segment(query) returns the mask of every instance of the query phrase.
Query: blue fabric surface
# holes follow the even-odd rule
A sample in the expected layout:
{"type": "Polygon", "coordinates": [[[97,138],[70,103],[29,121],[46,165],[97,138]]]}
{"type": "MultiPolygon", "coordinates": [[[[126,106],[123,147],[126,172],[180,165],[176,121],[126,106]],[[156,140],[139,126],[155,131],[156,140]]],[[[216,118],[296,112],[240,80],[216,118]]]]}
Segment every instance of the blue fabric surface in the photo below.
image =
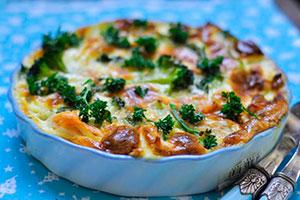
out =
{"type": "MultiPolygon", "coordinates": [[[[26,199],[61,200],[65,199],[82,200],[109,199],[128,199],[90,190],[76,185],[55,175],[49,171],[43,165],[28,154],[23,142],[16,132],[16,121],[6,95],[10,75],[13,69],[18,66],[24,56],[39,46],[42,34],[55,30],[60,26],[65,30],[72,30],[78,27],[99,22],[105,20],[120,18],[143,18],[173,22],[178,21],[196,26],[210,21],[230,31],[241,39],[251,39],[258,43],[266,54],[272,58],[286,73],[289,79],[289,84],[293,97],[292,102],[294,103],[300,100],[300,70],[299,66],[300,36],[299,32],[280,11],[272,1],[266,0],[237,1],[239,0],[215,1],[166,1],[162,0],[148,1],[137,1],[88,1],[84,2],[78,1],[73,2],[69,1],[0,1],[0,99],[2,107],[0,111],[0,199],[26,199]]],[[[212,192],[207,194],[185,197],[150,198],[149,199],[170,199],[181,200],[202,199],[206,200],[220,198],[221,193],[212,192]]],[[[292,200],[300,199],[300,184],[298,184],[292,200]]],[[[147,199],[149,198],[134,198],[138,199],[147,199]]]]}

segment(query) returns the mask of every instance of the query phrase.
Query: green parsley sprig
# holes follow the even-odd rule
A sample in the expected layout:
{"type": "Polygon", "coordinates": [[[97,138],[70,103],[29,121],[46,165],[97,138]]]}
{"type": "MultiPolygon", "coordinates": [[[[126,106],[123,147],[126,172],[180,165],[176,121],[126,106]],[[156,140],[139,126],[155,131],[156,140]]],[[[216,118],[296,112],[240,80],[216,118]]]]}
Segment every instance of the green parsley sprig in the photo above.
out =
{"type": "Polygon", "coordinates": [[[106,78],[104,83],[103,86],[103,91],[106,91],[110,93],[115,93],[119,92],[124,89],[126,82],[126,80],[122,78],[115,78],[110,77],[106,78]]]}
{"type": "Polygon", "coordinates": [[[222,91],[222,97],[225,98],[226,102],[223,106],[221,110],[221,114],[222,112],[226,117],[226,118],[230,119],[234,121],[238,121],[239,119],[240,114],[244,111],[256,118],[257,118],[257,115],[254,113],[250,111],[242,105],[240,97],[237,96],[233,91],[229,92],[222,91]]]}
{"type": "Polygon", "coordinates": [[[199,143],[203,145],[206,149],[210,149],[218,145],[216,136],[211,134],[212,132],[212,130],[210,129],[206,129],[205,131],[201,131],[200,134],[202,137],[199,138],[199,143]]]}
{"type": "Polygon", "coordinates": [[[183,120],[186,120],[190,122],[188,123],[195,124],[196,124],[203,120],[204,120],[205,117],[203,113],[200,112],[196,113],[195,110],[194,106],[191,104],[185,104],[183,105],[182,105],[179,111],[180,114],[183,120]]]}
{"type": "Polygon", "coordinates": [[[144,88],[144,89],[140,86],[136,86],[134,91],[135,93],[136,94],[142,98],[144,98],[147,94],[149,90],[149,88],[144,88]]]}
{"type": "Polygon", "coordinates": [[[168,138],[169,133],[171,132],[174,126],[175,122],[170,114],[165,117],[166,118],[160,119],[156,122],[154,122],[154,123],[158,130],[162,131],[162,135],[164,140],[167,140],[168,138]]]}

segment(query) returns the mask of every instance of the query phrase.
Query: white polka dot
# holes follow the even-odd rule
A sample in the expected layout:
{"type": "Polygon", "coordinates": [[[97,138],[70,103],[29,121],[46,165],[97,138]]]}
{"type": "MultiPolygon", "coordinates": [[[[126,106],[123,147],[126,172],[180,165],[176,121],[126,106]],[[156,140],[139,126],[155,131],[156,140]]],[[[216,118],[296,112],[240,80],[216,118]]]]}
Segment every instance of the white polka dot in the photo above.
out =
{"type": "Polygon", "coordinates": [[[30,47],[32,49],[37,49],[41,44],[40,40],[33,40],[35,41],[31,42],[30,47]]]}
{"type": "Polygon", "coordinates": [[[45,9],[38,9],[36,6],[34,10],[33,8],[29,13],[29,16],[32,17],[40,17],[41,16],[45,13],[45,9]]]}
{"type": "Polygon", "coordinates": [[[0,52],[0,62],[2,62],[4,58],[4,57],[0,52]]]}
{"type": "Polygon", "coordinates": [[[6,95],[7,93],[7,88],[5,87],[0,87],[0,95],[6,95]]]}
{"type": "Polygon", "coordinates": [[[143,13],[139,11],[133,11],[135,12],[131,12],[130,15],[131,18],[142,18],[143,17],[143,13]]]}
{"type": "Polygon", "coordinates": [[[300,47],[300,38],[293,40],[292,45],[295,47],[300,47]]]}
{"type": "Polygon", "coordinates": [[[4,105],[4,107],[5,107],[7,111],[11,113],[12,111],[12,107],[11,103],[7,101],[4,105]]]}
{"type": "Polygon", "coordinates": [[[71,24],[66,24],[61,27],[63,27],[62,30],[71,31],[73,31],[75,28],[75,26],[71,24]]]}
{"type": "Polygon", "coordinates": [[[173,21],[177,18],[176,17],[173,13],[166,13],[163,17],[164,20],[169,21],[173,21]]]}
{"type": "Polygon", "coordinates": [[[8,77],[4,77],[3,82],[7,84],[8,83],[10,82],[10,78],[8,77]]]}
{"type": "Polygon", "coordinates": [[[30,34],[34,33],[41,32],[41,27],[35,25],[31,25],[26,28],[26,32],[30,34]]]}
{"type": "Polygon", "coordinates": [[[268,46],[263,46],[262,48],[263,52],[267,54],[271,54],[273,52],[273,48],[272,48],[268,46]]]}
{"type": "Polygon", "coordinates": [[[22,35],[13,35],[11,39],[12,41],[12,43],[19,45],[20,45],[24,44],[25,40],[25,37],[22,35]]]}
{"type": "Polygon", "coordinates": [[[294,57],[295,56],[293,52],[284,52],[286,53],[282,53],[279,55],[279,59],[282,60],[288,60],[294,57]]]}
{"type": "Polygon", "coordinates": [[[207,14],[211,13],[213,10],[214,9],[212,5],[208,4],[207,4],[201,8],[201,12],[205,12],[207,14]]]}
{"type": "Polygon", "coordinates": [[[300,73],[294,72],[288,72],[287,75],[289,79],[290,82],[296,84],[300,84],[300,73]]]}
{"type": "Polygon", "coordinates": [[[253,17],[258,16],[258,9],[254,7],[250,8],[249,7],[246,11],[246,16],[253,17]]]}
{"type": "Polygon", "coordinates": [[[277,14],[279,15],[274,15],[271,20],[272,20],[272,23],[275,24],[281,24],[285,22],[285,18],[281,15],[277,14]]]}
{"type": "Polygon", "coordinates": [[[21,25],[22,21],[23,20],[19,17],[11,17],[8,21],[8,23],[14,26],[17,26],[21,25]]]}
{"type": "Polygon", "coordinates": [[[272,4],[273,6],[273,2],[270,1],[272,0],[259,0],[261,1],[257,1],[261,4],[262,7],[267,8],[271,6],[272,4]]]}
{"type": "Polygon", "coordinates": [[[293,37],[298,35],[299,33],[297,29],[293,27],[288,30],[288,34],[289,36],[293,36],[293,37]]]}
{"type": "Polygon", "coordinates": [[[11,30],[6,26],[0,26],[0,33],[3,34],[9,34],[11,30]]]}
{"type": "Polygon", "coordinates": [[[44,21],[44,23],[48,25],[49,26],[55,25],[56,23],[55,19],[53,18],[46,18],[44,21]]]}
{"type": "Polygon", "coordinates": [[[257,44],[261,43],[261,39],[259,37],[251,35],[246,35],[244,38],[244,39],[252,41],[256,43],[257,44]]]}
{"type": "Polygon", "coordinates": [[[158,11],[162,8],[159,7],[161,6],[159,2],[155,1],[145,1],[148,3],[144,6],[146,7],[147,11],[156,12],[154,11],[158,11]]]}
{"type": "Polygon", "coordinates": [[[83,22],[84,21],[84,17],[81,15],[76,15],[72,18],[77,22],[83,22]]]}
{"type": "Polygon", "coordinates": [[[241,26],[248,29],[255,29],[256,27],[256,23],[252,20],[246,20],[241,22],[241,26]]]}
{"type": "Polygon", "coordinates": [[[17,64],[15,63],[8,63],[4,65],[3,68],[5,71],[10,71],[14,70],[17,66],[17,64]]]}
{"type": "Polygon", "coordinates": [[[269,27],[270,28],[266,28],[264,31],[267,36],[274,38],[280,36],[280,32],[276,29],[269,27]]]}

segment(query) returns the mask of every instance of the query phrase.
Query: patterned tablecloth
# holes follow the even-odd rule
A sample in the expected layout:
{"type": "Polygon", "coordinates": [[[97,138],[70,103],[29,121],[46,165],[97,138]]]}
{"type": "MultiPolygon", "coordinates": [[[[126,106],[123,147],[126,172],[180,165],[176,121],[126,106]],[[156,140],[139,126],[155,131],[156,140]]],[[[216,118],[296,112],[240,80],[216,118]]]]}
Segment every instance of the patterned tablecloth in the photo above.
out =
{"type": "MultiPolygon", "coordinates": [[[[259,44],[267,55],[274,59],[279,66],[285,71],[288,76],[293,98],[293,103],[300,100],[300,55],[300,36],[299,32],[280,11],[271,0],[259,0],[195,1],[166,1],[162,0],[148,1],[85,1],[54,1],[10,1],[0,0],[0,100],[2,108],[0,112],[0,199],[61,200],[65,199],[82,200],[109,199],[128,199],[84,188],[58,177],[49,171],[40,162],[36,160],[27,152],[23,142],[16,131],[16,121],[6,95],[9,82],[9,77],[13,69],[19,65],[23,56],[39,46],[42,34],[55,30],[60,26],[65,30],[72,30],[78,27],[106,20],[118,18],[143,18],[175,22],[180,21],[196,26],[210,21],[230,31],[240,38],[253,40],[259,44]]],[[[156,198],[160,199],[177,199],[181,200],[200,199],[216,199],[220,197],[220,193],[213,192],[206,194],[187,197],[156,198]]],[[[293,200],[300,199],[300,183],[293,196],[293,200]]],[[[135,198],[139,199],[149,199],[147,198],[135,198]]]]}

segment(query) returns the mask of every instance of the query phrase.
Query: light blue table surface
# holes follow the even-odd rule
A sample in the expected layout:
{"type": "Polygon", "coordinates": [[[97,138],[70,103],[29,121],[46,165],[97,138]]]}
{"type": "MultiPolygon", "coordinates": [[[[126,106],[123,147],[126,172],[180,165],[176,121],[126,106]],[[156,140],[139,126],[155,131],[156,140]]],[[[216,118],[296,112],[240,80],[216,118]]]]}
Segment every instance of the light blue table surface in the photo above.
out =
{"type": "MultiPolygon", "coordinates": [[[[78,200],[117,199],[129,199],[83,188],[56,176],[39,162],[29,155],[24,144],[16,131],[16,121],[6,95],[9,82],[9,77],[13,69],[19,65],[23,57],[31,51],[39,46],[42,34],[55,30],[60,26],[65,30],[72,30],[78,27],[95,23],[105,20],[120,18],[144,18],[174,22],[179,21],[196,26],[210,21],[230,31],[241,39],[250,39],[258,43],[266,54],[272,58],[286,73],[290,81],[289,85],[293,96],[292,102],[294,103],[300,99],[300,33],[280,11],[272,1],[268,0],[185,1],[165,1],[161,0],[149,1],[88,1],[83,2],[77,1],[73,2],[69,1],[6,1],[0,0],[0,100],[2,109],[0,109],[0,199],[17,200],[61,200],[65,199],[78,200]]],[[[221,193],[212,192],[207,194],[193,196],[157,198],[134,198],[138,199],[170,199],[181,200],[202,199],[207,200],[220,198],[221,193]]],[[[298,186],[292,200],[300,199],[300,186],[298,186]]]]}

